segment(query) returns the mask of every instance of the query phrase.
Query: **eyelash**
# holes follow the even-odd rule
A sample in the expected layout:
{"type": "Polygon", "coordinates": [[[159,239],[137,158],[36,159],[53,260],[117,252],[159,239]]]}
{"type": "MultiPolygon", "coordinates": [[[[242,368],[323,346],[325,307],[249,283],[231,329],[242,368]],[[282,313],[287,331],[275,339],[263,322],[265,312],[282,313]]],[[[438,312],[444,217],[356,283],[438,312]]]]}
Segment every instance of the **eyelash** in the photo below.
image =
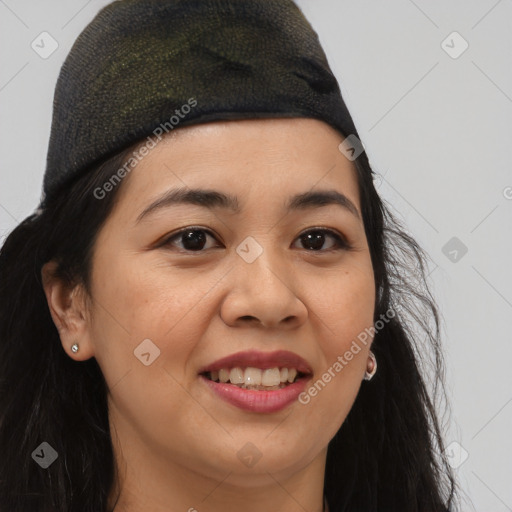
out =
{"type": "MultiPolygon", "coordinates": [[[[349,251],[353,249],[353,246],[341,235],[332,229],[319,227],[315,227],[302,232],[297,238],[298,240],[303,236],[313,232],[326,233],[335,239],[338,247],[322,250],[302,249],[310,253],[330,253],[342,250],[349,251]]],[[[172,241],[178,238],[185,233],[188,232],[198,231],[206,233],[216,239],[215,235],[208,229],[198,226],[190,226],[174,233],[165,239],[160,246],[166,247],[172,245],[172,241]]],[[[195,251],[178,248],[180,252],[190,254],[200,254],[209,249],[195,251]]]]}

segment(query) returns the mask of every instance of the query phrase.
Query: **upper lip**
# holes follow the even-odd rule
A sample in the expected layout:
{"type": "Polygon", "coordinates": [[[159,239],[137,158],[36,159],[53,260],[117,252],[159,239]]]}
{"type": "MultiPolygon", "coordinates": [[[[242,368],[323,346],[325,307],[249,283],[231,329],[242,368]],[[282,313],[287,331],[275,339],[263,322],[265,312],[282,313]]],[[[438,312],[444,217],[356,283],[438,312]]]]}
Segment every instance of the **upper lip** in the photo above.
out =
{"type": "Polygon", "coordinates": [[[276,367],[281,368],[285,367],[294,368],[300,372],[308,374],[312,373],[311,367],[306,360],[294,353],[289,351],[281,350],[270,352],[264,352],[252,350],[235,353],[217,360],[207,365],[200,369],[199,374],[203,373],[213,371],[238,367],[246,368],[251,367],[263,369],[274,368],[276,367]]]}

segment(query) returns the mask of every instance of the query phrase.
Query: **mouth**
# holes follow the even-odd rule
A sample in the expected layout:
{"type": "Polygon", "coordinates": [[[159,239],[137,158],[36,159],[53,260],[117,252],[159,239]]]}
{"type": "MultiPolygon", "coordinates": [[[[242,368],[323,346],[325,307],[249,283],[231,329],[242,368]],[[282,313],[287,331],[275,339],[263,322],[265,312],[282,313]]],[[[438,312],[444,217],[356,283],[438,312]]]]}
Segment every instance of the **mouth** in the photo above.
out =
{"type": "Polygon", "coordinates": [[[293,403],[304,389],[308,380],[312,377],[313,372],[309,364],[301,357],[291,352],[285,351],[278,351],[270,353],[248,351],[238,353],[221,359],[201,369],[199,373],[200,378],[217,397],[243,410],[261,413],[270,413],[278,411],[293,403]]]}
{"type": "Polygon", "coordinates": [[[253,367],[236,367],[232,368],[225,368],[204,372],[200,375],[213,382],[231,384],[242,389],[265,391],[277,390],[288,386],[307,376],[307,374],[299,371],[295,368],[282,367],[282,368],[277,367],[264,369],[253,367]]]}

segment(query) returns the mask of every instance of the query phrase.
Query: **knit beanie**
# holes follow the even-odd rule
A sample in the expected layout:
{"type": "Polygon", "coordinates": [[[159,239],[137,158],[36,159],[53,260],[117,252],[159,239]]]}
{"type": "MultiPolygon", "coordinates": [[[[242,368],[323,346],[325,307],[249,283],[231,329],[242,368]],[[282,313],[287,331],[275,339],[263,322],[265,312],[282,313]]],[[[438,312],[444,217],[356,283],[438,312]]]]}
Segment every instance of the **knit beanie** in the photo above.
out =
{"type": "Polygon", "coordinates": [[[62,66],[55,90],[53,114],[41,208],[66,189],[68,185],[100,162],[148,136],[156,140],[178,127],[211,121],[256,118],[307,117],[325,121],[345,136],[358,134],[317,35],[293,0],[117,0],[103,8],[79,36],[62,66]]]}

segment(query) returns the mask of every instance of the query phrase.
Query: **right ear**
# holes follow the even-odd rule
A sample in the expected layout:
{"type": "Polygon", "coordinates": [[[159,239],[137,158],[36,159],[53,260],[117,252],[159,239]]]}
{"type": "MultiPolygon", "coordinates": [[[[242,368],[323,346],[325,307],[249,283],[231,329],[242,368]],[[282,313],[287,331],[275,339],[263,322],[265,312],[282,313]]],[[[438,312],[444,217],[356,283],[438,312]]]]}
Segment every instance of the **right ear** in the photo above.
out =
{"type": "Polygon", "coordinates": [[[82,284],[72,284],[57,275],[56,271],[58,266],[54,260],[43,265],[41,273],[43,287],[53,321],[59,333],[63,348],[70,357],[76,360],[86,360],[94,356],[94,349],[89,338],[89,327],[87,311],[87,303],[85,299],[85,292],[82,284]],[[71,348],[76,342],[79,346],[79,350],[76,354],[72,352],[71,348]]]}

